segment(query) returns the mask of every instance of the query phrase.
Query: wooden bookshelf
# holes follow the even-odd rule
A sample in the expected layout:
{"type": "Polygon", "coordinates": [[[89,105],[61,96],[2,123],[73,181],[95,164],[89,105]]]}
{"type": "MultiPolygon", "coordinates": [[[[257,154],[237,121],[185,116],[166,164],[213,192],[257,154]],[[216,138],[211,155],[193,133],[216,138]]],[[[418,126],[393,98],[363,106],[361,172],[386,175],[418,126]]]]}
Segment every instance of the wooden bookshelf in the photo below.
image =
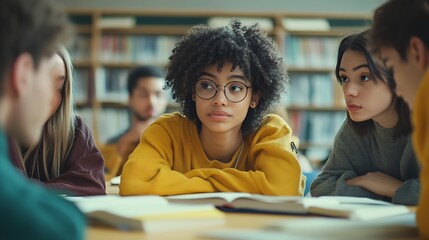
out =
{"type": "Polygon", "coordinates": [[[332,68],[326,67],[288,67],[288,72],[297,73],[322,73],[329,74],[333,72],[332,68]]]}
{"type": "MultiPolygon", "coordinates": [[[[268,28],[263,28],[276,42],[284,57],[287,68],[292,81],[299,81],[300,76],[309,76],[310,86],[312,79],[325,77],[330,79],[325,81],[332,90],[327,91],[329,100],[327,105],[314,105],[315,99],[304,105],[285,104],[291,118],[308,114],[302,121],[314,122],[318,119],[311,119],[318,114],[326,114],[327,117],[345,113],[344,101],[342,99],[342,93],[333,77],[333,71],[336,66],[331,63],[336,60],[337,42],[344,36],[350,33],[364,30],[368,25],[356,26],[355,23],[369,22],[370,16],[364,15],[289,13],[269,13],[247,12],[177,11],[173,10],[155,11],[132,9],[67,9],[71,20],[75,25],[75,29],[77,34],[78,44],[71,48],[72,57],[76,55],[74,64],[79,74],[80,82],[75,84],[75,91],[84,91],[79,97],[76,104],[78,112],[82,113],[92,129],[96,142],[102,144],[106,139],[101,137],[106,131],[106,122],[109,118],[122,119],[127,109],[127,96],[122,96],[120,100],[99,98],[100,86],[106,86],[100,82],[107,81],[106,76],[117,70],[123,81],[124,73],[140,65],[147,64],[164,67],[167,63],[169,54],[174,46],[174,42],[159,48],[165,50],[162,56],[156,56],[156,49],[152,52],[153,58],[141,58],[134,56],[127,56],[127,53],[134,53],[140,44],[144,45],[144,41],[153,41],[155,45],[160,44],[157,39],[165,37],[162,41],[171,37],[172,41],[186,34],[193,25],[200,24],[206,24],[213,18],[261,19],[273,24],[268,28]],[[306,38],[310,38],[300,50],[308,48],[308,42],[328,42],[333,39],[329,46],[329,64],[316,64],[320,62],[325,63],[328,58],[323,55],[314,57],[314,51],[298,52],[299,56],[306,58],[298,64],[291,64],[295,58],[287,53],[291,38],[302,45],[306,38]],[[328,30],[291,30],[285,27],[283,23],[286,18],[309,19],[324,19],[328,22],[339,23],[328,30]],[[110,19],[120,19],[110,27],[105,21],[110,19]],[[118,56],[112,57],[105,54],[110,51],[118,56]],[[353,23],[353,26],[344,26],[343,22],[348,23],[353,23]],[[308,59],[312,60],[311,64],[304,62],[308,59]],[[118,111],[119,116],[114,116],[114,111],[118,111]]],[[[300,137],[302,143],[300,149],[305,150],[313,147],[322,147],[329,148],[333,145],[329,143],[320,144],[300,136],[300,132],[306,123],[302,122],[294,133],[300,137]]],[[[169,111],[179,110],[180,106],[171,102],[168,107],[169,111]]],[[[128,124],[127,120],[123,125],[107,127],[118,131],[128,124]]],[[[290,94],[298,90],[290,88],[286,91],[290,94]]],[[[318,89],[317,85],[312,88],[318,89]]],[[[291,125],[295,122],[290,120],[291,125]]]]}
{"type": "Polygon", "coordinates": [[[288,106],[287,109],[289,112],[300,111],[311,111],[330,112],[336,112],[338,111],[343,112],[347,109],[344,108],[346,107],[341,105],[333,106],[329,106],[325,107],[315,106],[307,105],[309,106],[288,106]]]}

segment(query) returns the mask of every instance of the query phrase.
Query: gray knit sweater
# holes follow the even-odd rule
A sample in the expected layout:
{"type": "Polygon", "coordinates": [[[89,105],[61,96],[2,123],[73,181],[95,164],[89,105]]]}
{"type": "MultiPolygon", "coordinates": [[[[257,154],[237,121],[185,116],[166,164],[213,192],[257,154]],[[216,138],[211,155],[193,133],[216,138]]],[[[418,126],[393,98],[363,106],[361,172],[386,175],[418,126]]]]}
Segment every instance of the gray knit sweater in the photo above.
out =
{"type": "Polygon", "coordinates": [[[311,186],[311,196],[336,195],[347,196],[366,197],[388,201],[398,204],[411,205],[417,205],[418,201],[420,186],[418,179],[420,169],[412,147],[410,135],[393,140],[393,129],[386,129],[375,123],[375,130],[363,137],[357,135],[346,121],[342,126],[336,136],[333,149],[325,166],[322,172],[314,181],[311,186]],[[379,171],[389,175],[403,182],[402,186],[398,189],[392,199],[381,196],[357,186],[350,186],[345,183],[346,180],[374,171],[379,171]]]}

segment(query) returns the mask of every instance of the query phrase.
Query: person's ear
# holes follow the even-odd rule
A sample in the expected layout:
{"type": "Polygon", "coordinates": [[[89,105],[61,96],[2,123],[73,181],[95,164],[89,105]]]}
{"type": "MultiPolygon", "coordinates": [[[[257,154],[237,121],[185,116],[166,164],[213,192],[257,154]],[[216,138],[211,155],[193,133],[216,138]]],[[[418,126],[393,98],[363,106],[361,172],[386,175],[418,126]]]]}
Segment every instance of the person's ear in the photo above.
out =
{"type": "Polygon", "coordinates": [[[31,77],[34,73],[33,69],[33,65],[34,65],[32,56],[28,53],[23,53],[18,56],[15,61],[12,65],[10,69],[10,86],[9,90],[13,96],[18,97],[24,94],[25,89],[28,88],[31,77]]]}
{"type": "Polygon", "coordinates": [[[195,101],[196,100],[195,93],[192,93],[192,100],[195,101]]]}
{"type": "Polygon", "coordinates": [[[260,97],[260,93],[258,91],[257,93],[253,93],[252,96],[249,106],[254,109],[258,105],[260,97]]]}
{"type": "Polygon", "coordinates": [[[421,38],[414,36],[413,35],[410,39],[409,44],[409,57],[411,57],[418,65],[420,69],[426,70],[429,66],[429,50],[428,48],[422,40],[421,38]]]}

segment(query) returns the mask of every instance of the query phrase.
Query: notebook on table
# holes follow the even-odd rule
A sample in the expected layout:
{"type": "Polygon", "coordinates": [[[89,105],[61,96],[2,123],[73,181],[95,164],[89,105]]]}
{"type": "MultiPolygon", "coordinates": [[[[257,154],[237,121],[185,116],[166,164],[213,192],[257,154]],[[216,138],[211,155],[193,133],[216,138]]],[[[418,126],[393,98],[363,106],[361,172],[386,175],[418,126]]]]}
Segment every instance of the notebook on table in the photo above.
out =
{"type": "Polygon", "coordinates": [[[136,230],[143,231],[148,233],[200,227],[215,224],[220,224],[224,222],[224,214],[212,205],[193,205],[169,203],[165,198],[158,196],[130,196],[124,197],[108,195],[106,196],[80,197],[67,197],[67,199],[74,202],[83,213],[85,213],[88,219],[94,222],[124,230],[136,230]]]}

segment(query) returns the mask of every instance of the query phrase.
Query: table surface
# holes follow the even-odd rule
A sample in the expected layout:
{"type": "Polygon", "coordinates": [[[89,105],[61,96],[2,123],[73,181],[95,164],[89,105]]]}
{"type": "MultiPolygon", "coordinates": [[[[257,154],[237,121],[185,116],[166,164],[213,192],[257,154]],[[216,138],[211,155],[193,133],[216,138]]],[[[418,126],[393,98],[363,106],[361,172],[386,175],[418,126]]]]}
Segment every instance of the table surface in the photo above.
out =
{"type": "MultiPolygon", "coordinates": [[[[140,231],[122,231],[112,228],[100,226],[95,226],[93,225],[88,227],[87,235],[87,239],[92,240],[124,239],[128,240],[139,239],[196,239],[205,239],[200,237],[202,233],[213,230],[217,230],[220,231],[228,229],[235,229],[239,228],[242,229],[257,230],[262,228],[262,227],[270,222],[281,220],[285,220],[303,218],[314,218],[314,216],[279,215],[271,214],[260,214],[238,213],[226,213],[225,223],[216,225],[195,228],[163,232],[161,233],[156,233],[146,234],[140,231]]],[[[106,194],[118,194],[119,190],[118,186],[111,186],[110,183],[106,183],[106,194]]],[[[418,239],[417,232],[415,232],[406,237],[400,237],[394,239],[418,239]]]]}

